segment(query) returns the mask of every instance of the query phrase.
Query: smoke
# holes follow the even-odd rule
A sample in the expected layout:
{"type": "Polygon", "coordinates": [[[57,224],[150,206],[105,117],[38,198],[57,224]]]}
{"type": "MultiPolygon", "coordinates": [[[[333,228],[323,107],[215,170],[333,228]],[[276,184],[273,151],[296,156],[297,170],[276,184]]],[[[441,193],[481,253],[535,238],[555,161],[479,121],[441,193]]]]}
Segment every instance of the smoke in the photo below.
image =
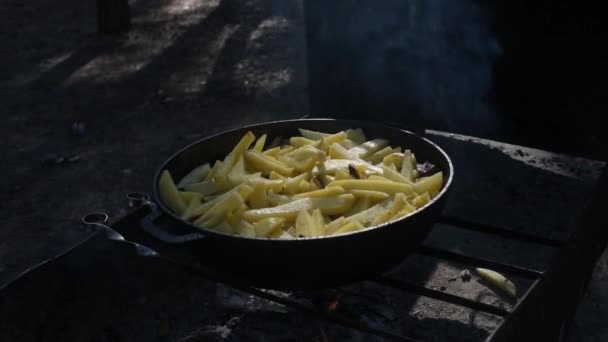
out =
{"type": "Polygon", "coordinates": [[[502,50],[492,35],[486,11],[471,0],[414,0],[352,1],[348,0],[326,1],[314,0],[306,2],[308,23],[311,103],[316,115],[323,116],[329,112],[341,117],[354,116],[365,119],[379,119],[424,127],[478,134],[490,131],[498,126],[498,116],[484,100],[492,88],[492,66],[502,50]]]}

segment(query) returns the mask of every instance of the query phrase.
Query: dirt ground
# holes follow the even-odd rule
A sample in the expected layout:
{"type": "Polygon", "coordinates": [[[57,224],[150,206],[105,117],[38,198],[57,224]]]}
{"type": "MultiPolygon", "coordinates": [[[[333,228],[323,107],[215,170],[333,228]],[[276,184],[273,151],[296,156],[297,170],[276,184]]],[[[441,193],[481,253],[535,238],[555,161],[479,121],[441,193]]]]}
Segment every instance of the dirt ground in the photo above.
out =
{"type": "MultiPolygon", "coordinates": [[[[105,211],[115,218],[124,213],[124,194],[130,191],[149,191],[152,176],[159,164],[177,149],[201,137],[246,123],[303,117],[307,112],[304,30],[301,10],[296,1],[176,0],[136,0],[132,2],[133,29],[124,37],[97,37],[90,23],[94,15],[92,6],[73,0],[58,3],[50,0],[27,1],[5,0],[0,5],[0,99],[4,124],[0,126],[2,153],[0,185],[0,214],[3,224],[0,230],[0,284],[12,279],[24,269],[68,247],[84,235],[67,224],[90,212],[105,211]]],[[[608,329],[602,325],[608,301],[608,265],[605,256],[598,266],[595,279],[576,323],[575,341],[608,341],[608,329]]]]}

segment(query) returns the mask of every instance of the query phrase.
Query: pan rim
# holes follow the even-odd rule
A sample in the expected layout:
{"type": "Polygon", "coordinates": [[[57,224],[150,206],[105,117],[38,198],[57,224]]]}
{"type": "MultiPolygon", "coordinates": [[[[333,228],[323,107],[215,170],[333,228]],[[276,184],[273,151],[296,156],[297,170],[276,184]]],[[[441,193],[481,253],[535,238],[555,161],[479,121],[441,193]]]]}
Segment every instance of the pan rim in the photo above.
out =
{"type": "Polygon", "coordinates": [[[394,225],[409,219],[427,210],[443,198],[451,187],[454,177],[454,168],[452,160],[446,152],[434,142],[425,137],[421,136],[414,132],[387,124],[358,120],[326,118],[308,118],[304,119],[294,119],[280,120],[257,123],[227,130],[202,138],[182,148],[175,152],[160,165],[153,178],[153,197],[157,208],[165,215],[176,221],[186,225],[192,230],[207,236],[217,236],[223,238],[234,238],[243,240],[262,241],[269,243],[304,243],[314,241],[325,240],[350,237],[359,234],[365,234],[380,228],[384,228],[389,225],[394,225]],[[305,122],[307,121],[335,121],[396,130],[412,135],[424,141],[429,144],[443,156],[447,162],[450,171],[442,189],[429,203],[411,213],[392,221],[387,222],[355,231],[348,232],[337,235],[310,237],[301,237],[290,239],[275,239],[264,237],[246,237],[217,231],[207,228],[197,226],[190,222],[183,219],[171,211],[162,201],[160,195],[158,181],[162,172],[166,169],[167,165],[182,153],[194,146],[211,139],[223,135],[253,128],[289,122],[305,122]]]}

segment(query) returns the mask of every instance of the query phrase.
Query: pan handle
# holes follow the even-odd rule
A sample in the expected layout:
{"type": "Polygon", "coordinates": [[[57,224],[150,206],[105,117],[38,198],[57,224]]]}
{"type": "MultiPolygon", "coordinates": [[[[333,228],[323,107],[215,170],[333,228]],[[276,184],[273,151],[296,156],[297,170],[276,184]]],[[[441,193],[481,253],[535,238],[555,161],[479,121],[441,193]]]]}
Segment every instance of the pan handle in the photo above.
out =
{"type": "Polygon", "coordinates": [[[154,257],[158,256],[158,253],[149,247],[127,240],[119,233],[107,225],[108,219],[108,214],[101,212],[96,212],[85,215],[81,218],[81,225],[87,228],[92,228],[105,235],[108,239],[132,245],[139,256],[154,257]]]}
{"type": "Polygon", "coordinates": [[[199,233],[193,233],[180,231],[176,231],[176,224],[171,222],[163,226],[163,225],[157,223],[164,218],[164,214],[155,208],[152,208],[151,212],[141,219],[140,224],[143,230],[157,239],[169,244],[178,244],[205,239],[206,235],[199,233]]]}

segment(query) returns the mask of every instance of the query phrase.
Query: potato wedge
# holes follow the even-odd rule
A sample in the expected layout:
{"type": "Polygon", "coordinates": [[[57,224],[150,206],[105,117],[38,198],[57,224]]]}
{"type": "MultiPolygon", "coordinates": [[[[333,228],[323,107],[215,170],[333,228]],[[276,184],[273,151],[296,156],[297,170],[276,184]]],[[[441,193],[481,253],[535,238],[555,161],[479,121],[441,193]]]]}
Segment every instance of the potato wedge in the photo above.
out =
{"type": "Polygon", "coordinates": [[[274,217],[279,218],[283,218],[287,220],[292,220],[296,218],[300,211],[305,210],[309,210],[313,208],[313,201],[309,198],[303,198],[284,204],[269,208],[255,209],[249,210],[243,213],[243,218],[251,223],[262,219],[274,217]]]}
{"type": "Polygon", "coordinates": [[[363,143],[349,150],[348,149],[349,154],[356,156],[356,158],[364,158],[374,153],[387,146],[388,146],[388,141],[384,139],[374,139],[363,143]]]}
{"type": "Polygon", "coordinates": [[[211,168],[209,162],[199,166],[194,169],[181,179],[177,185],[178,188],[184,188],[187,184],[197,183],[204,180],[208,173],[210,172],[211,168]]]}
{"type": "Polygon", "coordinates": [[[175,214],[180,215],[185,211],[187,207],[186,203],[180,195],[178,190],[169,171],[168,170],[164,170],[161,175],[159,181],[159,188],[160,196],[164,204],[172,210],[175,214]]]}
{"type": "Polygon", "coordinates": [[[351,190],[368,190],[379,191],[384,192],[388,194],[395,194],[401,192],[407,194],[407,195],[412,194],[414,188],[410,185],[406,184],[389,181],[369,180],[357,180],[353,179],[351,180],[336,180],[332,182],[328,185],[329,187],[334,186],[340,186],[344,188],[347,192],[351,190]]]}
{"type": "Polygon", "coordinates": [[[253,148],[253,150],[260,152],[262,152],[267,138],[267,134],[263,134],[256,142],[253,148]]]}
{"type": "Polygon", "coordinates": [[[357,220],[351,220],[339,229],[334,233],[331,235],[337,235],[350,232],[356,231],[365,228],[365,227],[362,223],[357,220]]]}
{"type": "Polygon", "coordinates": [[[426,192],[433,198],[439,193],[443,186],[444,179],[443,178],[443,172],[439,172],[429,177],[419,178],[414,184],[414,191],[419,194],[426,192]]]}
{"type": "Polygon", "coordinates": [[[255,236],[260,237],[266,237],[273,234],[276,231],[280,231],[282,226],[286,220],[282,218],[277,218],[271,217],[269,218],[263,219],[254,223],[253,225],[255,230],[255,236]]]}
{"type": "Polygon", "coordinates": [[[294,169],[287,166],[280,162],[276,160],[270,159],[270,157],[259,152],[250,150],[250,151],[245,152],[244,156],[249,165],[256,170],[261,172],[266,175],[270,174],[270,172],[274,171],[281,175],[286,176],[291,175],[294,169]]]}
{"type": "Polygon", "coordinates": [[[316,197],[328,197],[340,195],[344,193],[345,191],[342,187],[336,186],[333,187],[325,188],[324,189],[307,192],[300,193],[293,196],[294,199],[304,198],[309,197],[309,198],[316,197]]]}
{"type": "Polygon", "coordinates": [[[237,163],[244,153],[255,140],[255,137],[253,133],[249,131],[244,135],[238,143],[228,155],[223,162],[218,168],[215,174],[216,183],[220,189],[226,189],[230,188],[230,184],[228,182],[228,176],[233,167],[237,163]]]}

